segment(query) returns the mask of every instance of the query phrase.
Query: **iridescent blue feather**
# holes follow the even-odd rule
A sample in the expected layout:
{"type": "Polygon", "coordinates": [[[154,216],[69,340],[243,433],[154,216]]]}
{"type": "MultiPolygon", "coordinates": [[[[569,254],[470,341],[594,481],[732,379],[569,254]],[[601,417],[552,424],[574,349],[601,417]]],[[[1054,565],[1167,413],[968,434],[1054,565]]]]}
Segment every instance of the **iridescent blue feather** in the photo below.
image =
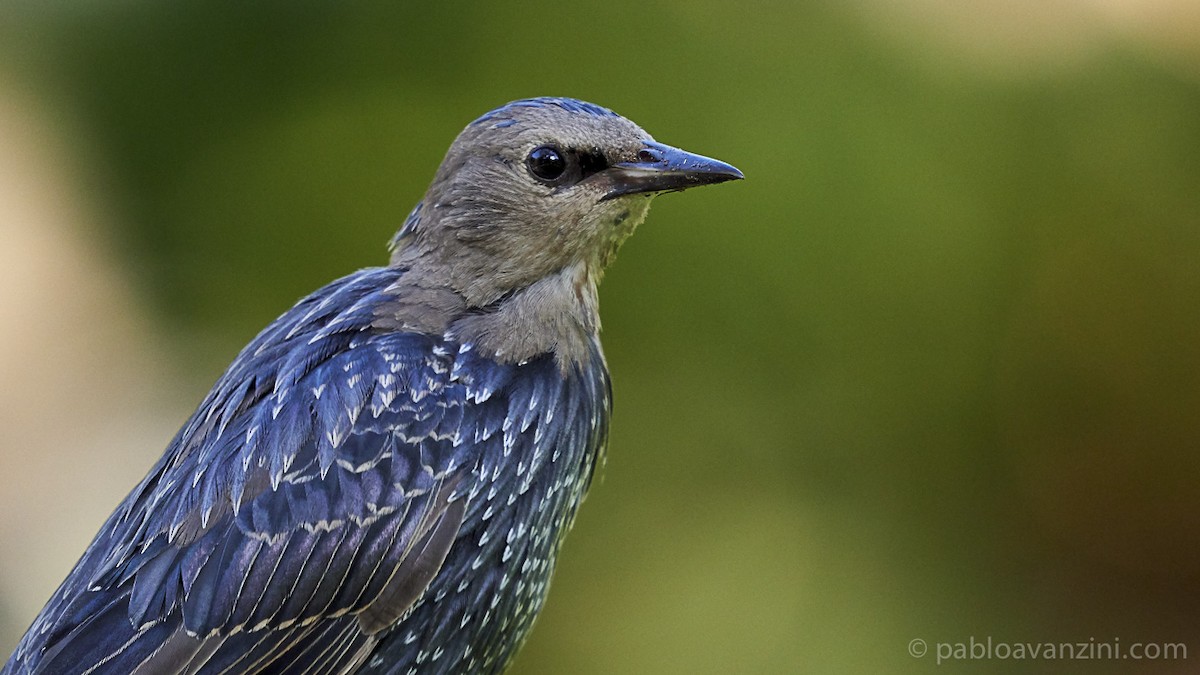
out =
{"type": "Polygon", "coordinates": [[[362,672],[401,672],[416,663],[436,673],[503,663],[515,647],[500,631],[532,622],[546,589],[538,573],[551,564],[602,448],[609,405],[608,382],[597,343],[590,364],[563,371],[551,354],[519,365],[497,363],[447,336],[377,330],[404,270],[381,268],[360,271],[317,291],[274,322],[244,349],[170,445],[162,459],[114,513],[29,631],[2,673],[100,672],[123,673],[169,665],[180,672],[213,673],[235,666],[249,672],[344,672],[348,664],[362,664],[362,672]]]}

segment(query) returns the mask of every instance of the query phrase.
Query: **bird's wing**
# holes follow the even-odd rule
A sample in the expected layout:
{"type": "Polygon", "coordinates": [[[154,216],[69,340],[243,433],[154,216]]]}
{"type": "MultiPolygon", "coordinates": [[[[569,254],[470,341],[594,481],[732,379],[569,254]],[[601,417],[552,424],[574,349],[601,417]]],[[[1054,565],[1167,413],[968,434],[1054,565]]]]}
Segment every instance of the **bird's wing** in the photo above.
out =
{"type": "Polygon", "coordinates": [[[362,653],[375,633],[397,621],[434,578],[462,523],[470,449],[461,431],[469,390],[453,373],[453,357],[435,337],[371,330],[380,281],[348,278],[310,297],[269,327],[235,361],[151,473],[111,517],[76,568],[34,624],[14,659],[37,665],[35,672],[221,672],[286,672],[285,661],[306,662],[305,672],[335,672],[362,653]]]}

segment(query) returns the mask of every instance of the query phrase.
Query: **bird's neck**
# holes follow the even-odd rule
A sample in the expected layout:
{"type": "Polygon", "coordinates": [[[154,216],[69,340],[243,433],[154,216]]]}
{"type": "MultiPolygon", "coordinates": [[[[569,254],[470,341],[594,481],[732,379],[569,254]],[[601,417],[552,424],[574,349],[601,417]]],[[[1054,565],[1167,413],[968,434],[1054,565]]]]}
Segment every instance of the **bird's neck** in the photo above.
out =
{"type": "Polygon", "coordinates": [[[449,330],[459,341],[472,343],[476,348],[499,361],[514,363],[528,360],[543,354],[553,353],[561,368],[584,362],[594,353],[592,345],[600,329],[596,277],[585,263],[571,265],[507,295],[485,308],[465,313],[450,324],[449,330]]]}

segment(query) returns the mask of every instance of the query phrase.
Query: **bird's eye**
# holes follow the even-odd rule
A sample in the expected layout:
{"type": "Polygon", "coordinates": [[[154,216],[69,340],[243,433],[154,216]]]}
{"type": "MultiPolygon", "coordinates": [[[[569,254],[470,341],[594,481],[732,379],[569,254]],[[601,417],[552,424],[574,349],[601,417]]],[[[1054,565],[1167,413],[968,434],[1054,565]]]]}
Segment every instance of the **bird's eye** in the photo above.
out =
{"type": "Polygon", "coordinates": [[[527,166],[532,174],[539,179],[545,181],[553,181],[561,177],[568,167],[565,157],[556,147],[547,145],[538,147],[531,151],[526,161],[527,166]]]}

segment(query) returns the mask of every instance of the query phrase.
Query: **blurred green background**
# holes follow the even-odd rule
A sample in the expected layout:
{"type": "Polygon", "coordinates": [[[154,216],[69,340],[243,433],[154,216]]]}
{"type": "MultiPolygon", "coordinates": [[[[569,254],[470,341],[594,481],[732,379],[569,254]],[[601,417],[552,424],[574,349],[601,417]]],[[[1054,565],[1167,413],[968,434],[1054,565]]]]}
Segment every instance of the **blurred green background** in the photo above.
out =
{"type": "Polygon", "coordinates": [[[938,642],[1185,642],[1192,661],[981,661],[941,666],[983,672],[1188,672],[1200,653],[1200,145],[1200,14],[1192,3],[1168,0],[893,0],[647,3],[262,3],[57,0],[0,5],[0,435],[0,651],[7,653],[111,509],[149,466],[238,348],[296,299],[333,278],[386,260],[384,244],[422,193],[453,136],[478,114],[514,98],[552,94],[593,100],[632,118],[661,140],[737,164],[747,181],[661,198],[600,289],[616,401],[609,460],[567,544],[547,607],[515,673],[931,672],[938,642]],[[910,640],[926,640],[930,654],[911,657],[910,640]]]}

